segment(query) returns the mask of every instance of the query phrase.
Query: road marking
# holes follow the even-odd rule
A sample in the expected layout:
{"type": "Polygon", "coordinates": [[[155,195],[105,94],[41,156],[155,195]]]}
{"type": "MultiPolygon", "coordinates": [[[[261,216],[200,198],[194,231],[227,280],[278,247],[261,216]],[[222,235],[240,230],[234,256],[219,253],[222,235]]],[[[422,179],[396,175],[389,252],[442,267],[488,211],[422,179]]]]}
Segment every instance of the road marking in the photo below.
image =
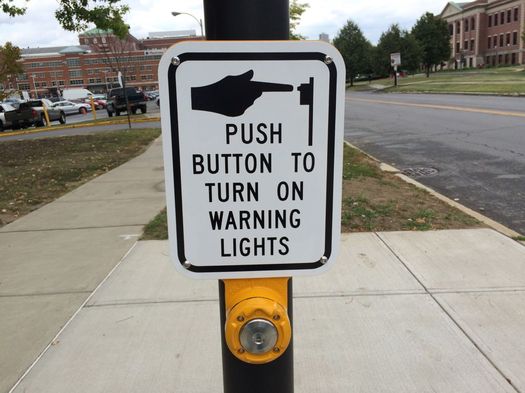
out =
{"type": "Polygon", "coordinates": [[[425,108],[444,110],[451,110],[455,111],[477,113],[490,114],[502,116],[525,117],[525,112],[515,112],[494,110],[477,108],[473,108],[457,106],[438,105],[430,104],[421,104],[396,101],[379,100],[356,98],[348,98],[347,96],[346,101],[356,101],[372,103],[382,104],[403,106],[425,108]]]}

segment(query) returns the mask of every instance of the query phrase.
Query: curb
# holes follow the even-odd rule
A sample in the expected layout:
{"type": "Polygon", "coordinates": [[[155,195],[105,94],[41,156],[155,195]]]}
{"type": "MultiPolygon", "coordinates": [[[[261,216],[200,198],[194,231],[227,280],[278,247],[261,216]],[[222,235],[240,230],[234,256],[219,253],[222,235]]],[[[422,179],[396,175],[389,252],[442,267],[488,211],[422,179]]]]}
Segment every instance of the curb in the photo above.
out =
{"type": "MultiPolygon", "coordinates": [[[[345,140],[345,144],[359,151],[379,164],[379,166],[382,171],[394,174],[399,178],[406,182],[426,191],[438,199],[474,218],[491,228],[511,238],[521,237],[521,234],[465,206],[449,198],[413,179],[401,173],[400,170],[388,164],[382,162],[373,156],[356,146],[345,140]]],[[[519,243],[525,244],[523,241],[519,243]]]]}
{"type": "Polygon", "coordinates": [[[401,91],[393,91],[390,86],[386,88],[380,90],[376,90],[376,92],[380,92],[400,94],[422,94],[445,95],[457,95],[476,96],[499,97],[512,97],[516,98],[525,97],[525,93],[493,93],[487,92],[489,93],[477,92],[447,92],[425,91],[411,91],[407,90],[401,91]]]}
{"type": "MultiPolygon", "coordinates": [[[[5,137],[11,136],[33,134],[37,133],[59,131],[59,130],[81,128],[97,126],[104,126],[120,124],[124,124],[128,123],[127,119],[122,119],[124,120],[119,120],[96,122],[76,123],[74,124],[62,126],[47,127],[24,131],[17,131],[5,133],[5,132],[0,134],[0,138],[5,137]]],[[[160,117],[156,116],[156,117],[136,119],[132,119],[130,123],[142,123],[160,121],[160,117]]]]}

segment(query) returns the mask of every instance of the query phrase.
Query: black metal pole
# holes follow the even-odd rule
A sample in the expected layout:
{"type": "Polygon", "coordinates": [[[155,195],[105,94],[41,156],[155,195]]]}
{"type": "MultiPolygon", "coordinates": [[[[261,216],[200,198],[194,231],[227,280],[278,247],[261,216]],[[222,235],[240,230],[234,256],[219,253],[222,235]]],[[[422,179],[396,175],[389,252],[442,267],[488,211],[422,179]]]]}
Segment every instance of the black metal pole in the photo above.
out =
{"type": "MultiPolygon", "coordinates": [[[[289,0],[251,0],[247,1],[231,0],[204,0],[204,5],[206,36],[206,40],[289,40],[289,0]]],[[[221,332],[224,393],[293,393],[294,389],[293,380],[293,337],[285,353],[273,362],[261,365],[257,365],[246,363],[236,358],[228,349],[225,338],[226,309],[225,302],[225,285],[223,281],[219,281],[220,314],[221,332]]],[[[293,302],[292,278],[288,282],[288,315],[293,327],[293,302]]]]}

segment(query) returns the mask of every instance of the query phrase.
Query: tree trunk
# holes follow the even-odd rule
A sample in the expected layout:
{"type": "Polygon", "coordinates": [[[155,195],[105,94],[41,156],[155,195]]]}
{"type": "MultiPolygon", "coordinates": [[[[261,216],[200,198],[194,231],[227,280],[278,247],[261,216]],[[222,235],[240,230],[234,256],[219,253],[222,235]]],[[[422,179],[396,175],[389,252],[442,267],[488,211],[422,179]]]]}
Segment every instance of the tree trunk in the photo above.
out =
{"type": "Polygon", "coordinates": [[[350,75],[350,87],[353,87],[354,85],[354,76],[352,75],[350,75]]]}
{"type": "Polygon", "coordinates": [[[428,78],[430,77],[430,73],[431,65],[427,64],[426,67],[426,77],[428,78]]]}

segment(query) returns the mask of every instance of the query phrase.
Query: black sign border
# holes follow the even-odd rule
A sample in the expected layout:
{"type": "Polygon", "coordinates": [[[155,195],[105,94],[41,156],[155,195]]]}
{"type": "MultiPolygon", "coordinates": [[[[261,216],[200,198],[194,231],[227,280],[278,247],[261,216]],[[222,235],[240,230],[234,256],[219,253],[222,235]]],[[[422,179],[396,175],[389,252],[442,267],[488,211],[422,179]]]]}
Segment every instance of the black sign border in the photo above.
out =
{"type": "Polygon", "coordinates": [[[324,261],[319,260],[306,263],[264,264],[201,266],[188,264],[185,253],[184,234],[184,219],[182,201],[179,128],[178,121],[178,107],[176,89],[176,72],[179,66],[185,62],[190,61],[296,61],[318,60],[326,65],[329,71],[329,94],[327,168],[325,234],[325,249],[322,257],[330,258],[332,250],[333,200],[336,121],[337,75],[337,69],[326,53],[315,52],[186,52],[178,56],[178,60],[172,61],[168,69],[169,98],[172,150],[176,222],[176,227],[178,258],[182,266],[188,271],[196,273],[224,273],[262,271],[307,270],[316,269],[324,265],[324,261]]]}

